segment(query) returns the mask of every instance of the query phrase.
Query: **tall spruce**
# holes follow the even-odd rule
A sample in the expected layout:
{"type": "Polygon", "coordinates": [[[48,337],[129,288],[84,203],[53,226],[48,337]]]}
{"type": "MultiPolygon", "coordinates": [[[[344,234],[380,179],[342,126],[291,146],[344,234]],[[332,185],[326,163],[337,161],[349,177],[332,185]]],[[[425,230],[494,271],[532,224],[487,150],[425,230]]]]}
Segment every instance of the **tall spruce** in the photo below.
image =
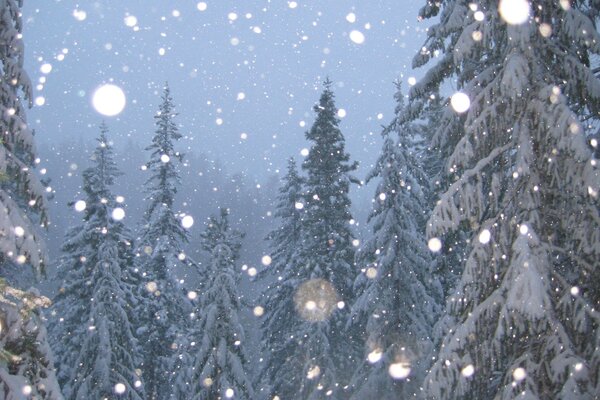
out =
{"type": "MultiPolygon", "coordinates": [[[[432,259],[425,241],[425,226],[427,205],[428,179],[423,169],[419,149],[414,145],[420,135],[415,124],[401,123],[396,119],[382,131],[384,141],[382,151],[373,169],[367,177],[367,181],[378,180],[378,184],[374,198],[374,207],[369,217],[372,233],[357,254],[357,262],[362,271],[355,283],[357,298],[352,308],[352,321],[364,334],[364,356],[353,377],[354,399],[372,398],[385,399],[407,398],[417,396],[432,353],[432,334],[433,326],[441,310],[441,286],[432,272],[432,259]]],[[[396,115],[404,113],[404,100],[398,84],[396,115]]]]}
{"type": "Polygon", "coordinates": [[[260,395],[265,398],[271,398],[278,393],[283,396],[293,393],[294,387],[290,384],[298,378],[291,379],[291,371],[282,367],[296,348],[295,330],[299,323],[294,301],[294,294],[300,283],[298,276],[303,265],[297,251],[301,245],[301,232],[304,212],[303,185],[303,178],[299,176],[295,160],[291,158],[288,162],[287,173],[279,190],[277,208],[274,215],[279,220],[279,226],[268,234],[271,262],[259,277],[268,284],[261,297],[261,304],[264,308],[261,330],[263,339],[261,345],[264,362],[259,375],[260,395]]]}
{"type": "Polygon", "coordinates": [[[58,377],[66,399],[123,398],[134,400],[144,399],[144,391],[140,376],[136,371],[139,366],[139,349],[134,334],[135,328],[132,324],[134,310],[138,301],[135,288],[134,258],[132,236],[122,219],[124,211],[111,190],[117,176],[121,175],[115,164],[112,147],[107,137],[107,126],[102,124],[97,146],[91,158],[93,165],[82,172],[84,198],[76,203],[76,209],[83,213],[82,222],[67,233],[62,249],[63,253],[58,268],[58,273],[62,278],[62,284],[52,310],[52,326],[53,346],[57,355],[58,377]]]}
{"type": "Polygon", "coordinates": [[[353,236],[351,225],[350,200],[348,196],[350,184],[358,181],[350,175],[358,167],[356,162],[351,163],[345,149],[345,140],[340,130],[331,82],[327,80],[318,104],[314,108],[317,118],[305,137],[313,144],[301,167],[307,173],[303,202],[305,211],[301,231],[300,245],[295,256],[300,264],[295,272],[295,285],[293,297],[297,314],[289,323],[289,331],[294,333],[286,345],[285,361],[281,366],[281,380],[273,383],[281,389],[274,393],[282,398],[297,398],[308,399],[327,398],[336,399],[346,397],[345,389],[350,376],[350,367],[356,360],[358,352],[352,332],[346,330],[352,296],[352,285],[355,278],[353,236]]]}
{"type": "Polygon", "coordinates": [[[38,308],[48,306],[50,301],[35,290],[24,291],[14,286],[24,282],[31,283],[29,279],[22,279],[27,275],[42,275],[46,259],[45,246],[37,229],[39,225],[46,225],[46,204],[43,185],[35,174],[36,154],[33,130],[28,126],[25,111],[27,106],[31,107],[32,94],[31,83],[27,73],[24,69],[24,44],[22,38],[22,1],[1,1],[0,6],[0,94],[0,327],[0,393],[2,398],[21,398],[28,395],[45,399],[58,399],[62,398],[55,375],[52,357],[47,340],[46,332],[38,308]]]}
{"type": "Polygon", "coordinates": [[[198,325],[195,329],[196,343],[192,348],[194,359],[191,375],[191,387],[188,393],[188,398],[196,400],[207,400],[221,398],[254,399],[250,377],[248,360],[245,350],[246,345],[244,331],[239,315],[241,305],[237,287],[239,279],[235,266],[239,256],[243,234],[229,226],[227,209],[221,209],[219,217],[210,217],[206,230],[202,235],[202,248],[211,255],[208,274],[209,280],[202,294],[200,304],[198,325]]]}
{"type": "MultiPolygon", "coordinates": [[[[461,1],[428,2],[421,11],[421,18],[441,17],[428,31],[428,39],[413,64],[421,67],[439,53],[427,75],[410,91],[413,115],[448,78],[455,78],[459,89],[470,98],[470,108],[455,117],[462,127],[446,167],[456,178],[435,206],[427,231],[434,249],[440,247],[437,238],[466,224],[472,231],[468,258],[457,290],[448,300],[447,311],[455,320],[455,325],[446,335],[437,359],[424,383],[426,398],[445,399],[469,398],[590,399],[599,394],[600,317],[587,286],[600,254],[598,193],[600,176],[585,138],[579,115],[584,110],[600,112],[600,83],[589,68],[590,55],[600,53],[600,37],[592,19],[585,14],[600,9],[599,1],[559,2],[544,0],[524,3],[525,16],[509,6],[510,2],[480,1],[475,7],[461,1]]],[[[437,143],[448,143],[451,133],[447,125],[441,125],[434,138],[437,143]]]]}
{"type": "Polygon", "coordinates": [[[145,338],[141,342],[144,359],[142,371],[146,384],[146,393],[150,399],[165,399],[177,397],[176,377],[182,370],[181,354],[183,333],[189,325],[189,304],[182,288],[176,277],[176,272],[189,264],[189,259],[183,251],[184,244],[188,242],[188,233],[184,228],[175,208],[175,200],[180,180],[178,168],[183,156],[174,149],[174,142],[180,139],[181,135],[174,121],[176,115],[169,87],[166,84],[158,112],[154,117],[156,128],[151,144],[146,150],[150,151],[150,159],[145,166],[151,175],[146,182],[146,209],[140,235],[140,245],[138,251],[140,258],[138,263],[143,277],[142,291],[145,301],[139,312],[140,335],[145,338]]]}

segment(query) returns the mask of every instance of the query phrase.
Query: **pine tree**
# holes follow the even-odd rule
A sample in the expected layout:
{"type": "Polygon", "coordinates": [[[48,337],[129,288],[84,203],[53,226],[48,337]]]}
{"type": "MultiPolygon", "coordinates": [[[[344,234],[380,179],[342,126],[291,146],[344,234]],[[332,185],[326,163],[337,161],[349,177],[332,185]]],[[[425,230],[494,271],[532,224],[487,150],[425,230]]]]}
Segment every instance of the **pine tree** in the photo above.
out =
{"type": "Polygon", "coordinates": [[[145,338],[141,344],[144,357],[143,374],[146,384],[146,393],[150,399],[166,399],[178,395],[178,389],[174,384],[182,368],[181,354],[183,334],[189,324],[188,317],[190,307],[183,290],[176,276],[176,271],[189,264],[189,259],[183,251],[183,246],[188,240],[188,234],[175,210],[175,199],[180,179],[177,165],[182,161],[182,155],[174,149],[174,142],[180,139],[181,135],[173,119],[176,115],[169,87],[165,87],[158,113],[154,116],[156,129],[151,145],[146,148],[150,152],[150,161],[145,165],[151,174],[146,183],[146,200],[147,206],[141,231],[139,266],[145,280],[141,288],[145,300],[143,305],[139,310],[140,325],[139,334],[145,338]]]}
{"type": "Polygon", "coordinates": [[[271,262],[261,274],[260,278],[269,283],[261,298],[264,309],[263,321],[261,326],[263,339],[261,344],[264,361],[259,377],[262,395],[270,395],[270,399],[275,394],[288,395],[292,393],[293,388],[287,388],[290,371],[280,367],[286,363],[286,359],[294,350],[297,345],[294,335],[298,317],[295,309],[294,296],[295,291],[301,282],[298,279],[299,271],[302,267],[301,260],[296,254],[301,244],[301,233],[304,203],[302,189],[304,179],[299,176],[294,159],[289,159],[287,173],[279,190],[277,206],[274,216],[279,219],[280,225],[268,234],[267,238],[269,242],[271,262]]]}
{"type": "MultiPolygon", "coordinates": [[[[413,124],[394,121],[382,132],[384,142],[381,155],[366,180],[379,180],[374,200],[374,207],[369,217],[373,232],[357,254],[357,262],[364,272],[356,279],[357,299],[352,308],[353,323],[366,335],[365,355],[353,378],[356,399],[372,398],[385,399],[407,398],[417,396],[428,364],[432,349],[431,337],[433,326],[440,312],[441,285],[432,275],[432,260],[425,242],[425,212],[427,205],[428,180],[421,164],[420,155],[414,144],[418,131],[413,124]]],[[[398,84],[396,114],[404,112],[404,100],[398,84]]]]}
{"type": "MultiPolygon", "coordinates": [[[[428,40],[413,64],[420,67],[439,52],[439,60],[410,92],[415,107],[427,101],[428,96],[448,78],[455,78],[461,92],[469,98],[469,104],[454,96],[457,115],[462,127],[446,168],[458,177],[441,197],[429,221],[428,232],[433,250],[439,248],[439,236],[466,224],[473,232],[464,271],[455,293],[448,299],[447,310],[455,319],[456,326],[448,332],[424,386],[428,398],[443,399],[469,398],[590,399],[599,393],[600,317],[586,285],[600,255],[598,195],[600,176],[585,139],[578,114],[587,109],[596,114],[600,109],[600,83],[589,68],[590,53],[600,54],[600,35],[586,12],[600,9],[598,1],[557,2],[548,1],[522,2],[524,7],[510,9],[509,2],[484,1],[472,6],[460,1],[430,2],[420,11],[422,19],[440,14],[439,22],[430,28],[428,40]]],[[[434,139],[438,143],[449,142],[448,126],[441,126],[434,139]]]]}
{"type": "Polygon", "coordinates": [[[52,312],[52,332],[59,371],[58,376],[66,399],[101,398],[143,399],[144,393],[137,368],[139,349],[134,335],[133,312],[137,302],[135,291],[134,258],[132,246],[132,236],[122,220],[124,212],[111,190],[116,177],[120,175],[115,163],[112,147],[107,137],[107,126],[102,124],[97,146],[92,156],[93,165],[83,172],[83,192],[86,198],[77,202],[77,209],[83,209],[83,222],[68,232],[62,249],[64,253],[59,266],[59,272],[63,277],[63,283],[55,300],[52,312]]]}
{"type": "Polygon", "coordinates": [[[335,399],[344,397],[345,383],[349,379],[350,367],[358,354],[353,332],[345,330],[352,300],[352,284],[356,274],[354,270],[354,238],[351,228],[350,200],[348,196],[350,183],[359,182],[349,174],[357,168],[357,162],[351,163],[345,149],[344,138],[338,126],[339,122],[330,80],[327,80],[319,102],[314,108],[317,115],[314,124],[306,134],[306,138],[313,143],[302,167],[307,174],[303,202],[305,211],[301,231],[300,246],[295,256],[300,264],[296,270],[294,280],[289,284],[295,284],[293,297],[297,314],[289,323],[288,332],[292,332],[285,345],[286,353],[280,358],[286,361],[280,367],[279,379],[272,386],[280,388],[274,393],[282,398],[300,398],[305,399],[328,398],[335,399]]]}
{"type": "Polygon", "coordinates": [[[210,269],[208,274],[210,281],[202,295],[197,332],[197,340],[191,377],[191,390],[187,393],[195,400],[205,400],[221,398],[253,399],[253,391],[248,371],[249,367],[245,350],[245,340],[244,331],[238,314],[240,310],[240,300],[237,288],[238,278],[235,271],[235,264],[238,258],[243,234],[229,227],[228,212],[222,208],[219,217],[210,217],[206,231],[202,235],[202,248],[210,254],[210,269]]]}
{"type": "Polygon", "coordinates": [[[33,130],[27,125],[24,101],[31,107],[32,92],[30,79],[23,68],[24,58],[24,47],[22,36],[21,1],[5,1],[0,4],[0,104],[0,329],[0,396],[4,398],[21,398],[29,395],[45,399],[62,399],[55,375],[51,353],[47,344],[46,331],[37,308],[49,306],[49,300],[33,290],[23,291],[12,286],[20,283],[25,274],[24,265],[30,266],[37,277],[43,272],[46,259],[45,247],[35,225],[46,225],[46,205],[43,185],[34,173],[36,154],[33,130]]]}

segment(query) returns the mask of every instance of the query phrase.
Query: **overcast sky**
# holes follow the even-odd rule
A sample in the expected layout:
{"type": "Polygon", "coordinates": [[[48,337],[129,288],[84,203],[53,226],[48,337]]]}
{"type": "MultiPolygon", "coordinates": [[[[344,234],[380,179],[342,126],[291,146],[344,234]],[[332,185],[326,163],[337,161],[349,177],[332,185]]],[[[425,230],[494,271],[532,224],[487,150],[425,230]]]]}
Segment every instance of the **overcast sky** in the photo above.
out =
{"type": "Polygon", "coordinates": [[[229,171],[243,171],[258,179],[285,167],[285,160],[292,155],[302,159],[300,152],[307,144],[303,135],[315,118],[312,109],[322,90],[321,82],[327,75],[335,83],[336,105],[347,112],[341,123],[350,155],[363,164],[358,174],[362,179],[380,150],[379,127],[389,121],[394,107],[392,82],[399,76],[408,88],[408,77],[422,75],[410,69],[411,58],[424,42],[426,26],[415,18],[421,2],[386,0],[353,2],[337,0],[306,1],[264,0],[241,1],[207,0],[203,2],[132,0],[109,1],[25,0],[24,13],[25,26],[26,66],[34,85],[34,96],[39,104],[28,114],[41,142],[83,139],[90,142],[98,135],[97,125],[105,119],[118,146],[128,137],[144,145],[149,143],[153,130],[153,120],[164,81],[169,82],[179,116],[177,120],[186,139],[180,145],[223,162],[229,171]],[[91,97],[97,86],[111,82],[122,88],[127,98],[126,108],[117,117],[103,117],[92,107],[91,97]]]}

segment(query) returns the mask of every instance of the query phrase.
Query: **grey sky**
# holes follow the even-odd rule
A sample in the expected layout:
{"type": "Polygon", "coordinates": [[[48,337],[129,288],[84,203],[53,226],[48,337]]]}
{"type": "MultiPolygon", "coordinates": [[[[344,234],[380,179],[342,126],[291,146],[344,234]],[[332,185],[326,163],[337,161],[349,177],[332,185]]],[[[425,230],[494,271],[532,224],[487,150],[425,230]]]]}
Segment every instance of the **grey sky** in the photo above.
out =
{"type": "Polygon", "coordinates": [[[91,140],[98,134],[97,124],[103,119],[91,106],[90,96],[97,86],[111,81],[124,89],[128,105],[119,116],[105,118],[118,145],[126,136],[145,145],[149,142],[153,128],[153,118],[163,83],[168,80],[179,114],[178,121],[187,137],[182,146],[221,160],[230,171],[245,171],[252,177],[262,177],[285,165],[285,161],[291,154],[301,159],[300,150],[305,147],[304,132],[313,121],[312,105],[318,100],[322,81],[327,75],[334,81],[338,107],[347,110],[341,124],[350,154],[363,165],[359,172],[361,179],[378,153],[380,125],[389,122],[393,108],[393,80],[404,73],[403,81],[416,74],[410,70],[410,60],[424,40],[424,25],[415,18],[422,2],[390,0],[372,1],[297,1],[296,7],[283,0],[224,1],[206,0],[207,10],[199,11],[196,1],[163,1],[133,0],[111,1],[26,0],[24,9],[27,67],[35,87],[42,75],[47,79],[42,88],[34,89],[34,97],[43,97],[46,103],[29,111],[29,119],[38,132],[38,141],[91,140]],[[365,35],[365,43],[355,44],[348,36],[353,29],[365,35]],[[136,16],[139,31],[125,24],[125,16],[136,16]],[[52,65],[52,71],[45,75],[39,69],[45,62],[52,65]],[[62,62],[56,58],[65,51],[62,62]],[[238,100],[239,93],[244,93],[244,100],[238,100]]]}

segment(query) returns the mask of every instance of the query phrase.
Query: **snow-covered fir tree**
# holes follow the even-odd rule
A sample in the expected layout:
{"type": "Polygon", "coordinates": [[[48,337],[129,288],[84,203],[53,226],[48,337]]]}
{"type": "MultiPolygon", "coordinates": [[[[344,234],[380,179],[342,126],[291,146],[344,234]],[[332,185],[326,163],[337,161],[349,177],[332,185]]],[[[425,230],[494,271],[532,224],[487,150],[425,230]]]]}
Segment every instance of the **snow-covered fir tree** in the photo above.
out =
{"type": "Polygon", "coordinates": [[[31,106],[32,93],[30,80],[24,68],[24,46],[22,38],[23,24],[21,10],[22,1],[0,1],[0,113],[0,342],[0,398],[20,399],[31,396],[43,399],[62,399],[54,370],[52,357],[46,338],[46,332],[37,307],[48,307],[49,301],[34,290],[23,291],[12,286],[30,279],[21,279],[30,272],[38,276],[43,272],[46,257],[45,248],[36,226],[46,224],[46,205],[43,186],[35,174],[36,154],[33,131],[27,124],[24,102],[31,106]]]}
{"type": "MultiPolygon", "coordinates": [[[[421,164],[420,155],[413,144],[418,132],[414,125],[394,120],[382,133],[384,140],[382,151],[373,169],[367,177],[367,182],[375,179],[379,182],[375,193],[373,210],[368,218],[373,232],[357,254],[357,263],[362,271],[355,283],[357,298],[352,308],[352,323],[359,327],[364,336],[364,357],[353,377],[354,399],[374,398],[383,399],[410,398],[419,395],[419,388],[424,377],[432,351],[431,337],[433,326],[440,312],[441,286],[432,273],[432,259],[425,241],[425,223],[426,219],[428,180],[421,164]]],[[[404,112],[404,100],[398,85],[396,114],[404,112]]]]}
{"type": "Polygon", "coordinates": [[[346,397],[345,388],[351,373],[351,366],[357,359],[359,352],[353,333],[346,328],[352,296],[353,281],[356,276],[354,265],[354,238],[351,228],[350,200],[348,194],[351,182],[358,182],[349,174],[357,168],[357,163],[351,163],[345,149],[345,140],[338,126],[339,122],[330,80],[327,80],[319,102],[315,107],[316,120],[305,136],[312,144],[308,155],[301,166],[307,174],[303,199],[304,213],[299,248],[294,256],[300,263],[290,284],[295,284],[293,297],[297,314],[288,323],[289,340],[285,344],[285,354],[277,357],[285,362],[279,366],[280,372],[279,380],[271,383],[278,389],[274,394],[284,398],[296,398],[309,399],[326,398],[336,399],[346,397]]]}
{"type": "MultiPolygon", "coordinates": [[[[600,394],[600,341],[598,305],[592,303],[587,280],[600,258],[600,221],[598,202],[600,178],[578,116],[583,110],[600,111],[600,83],[589,68],[590,53],[600,54],[600,35],[586,12],[600,9],[599,1],[552,1],[514,2],[503,0],[470,4],[460,1],[428,2],[421,11],[422,19],[439,15],[439,21],[428,30],[428,38],[413,65],[434,64],[410,93],[415,111],[449,78],[455,78],[461,94],[452,95],[450,103],[463,128],[445,167],[456,178],[439,200],[428,223],[429,247],[437,251],[444,234],[465,224],[474,232],[462,277],[454,294],[448,299],[447,310],[455,319],[455,325],[446,335],[437,359],[424,383],[427,398],[444,399],[470,398],[591,399],[600,394]]],[[[450,133],[443,124],[434,138],[437,143],[448,142],[450,133]]]]}
{"type": "Polygon", "coordinates": [[[182,367],[181,352],[183,348],[183,333],[189,325],[189,304],[183,289],[177,279],[176,272],[189,264],[189,258],[184,254],[183,245],[188,242],[188,234],[182,223],[192,216],[180,217],[175,208],[175,199],[180,181],[178,169],[183,156],[174,148],[174,142],[180,139],[181,135],[174,121],[176,115],[169,87],[166,84],[158,112],[154,117],[156,128],[151,145],[146,148],[150,153],[150,159],[146,165],[150,175],[146,183],[146,209],[138,249],[140,270],[143,276],[143,283],[140,288],[145,300],[138,312],[140,342],[144,359],[142,370],[146,386],[146,393],[149,399],[165,399],[178,396],[178,389],[174,386],[182,367]]]}
{"type": "Polygon", "coordinates": [[[203,292],[200,302],[198,325],[194,330],[196,334],[196,342],[192,348],[194,359],[191,372],[191,387],[188,393],[188,398],[196,400],[206,400],[223,398],[254,399],[245,346],[245,337],[239,314],[241,305],[237,287],[239,279],[235,266],[240,251],[242,234],[229,226],[227,209],[221,209],[219,217],[211,217],[208,222],[207,229],[202,235],[202,248],[211,255],[208,275],[210,279],[203,292]]]}
{"type": "Polygon", "coordinates": [[[289,354],[293,353],[297,345],[295,330],[299,322],[294,301],[294,294],[300,283],[298,277],[302,264],[297,252],[301,244],[301,231],[304,202],[302,190],[303,178],[299,176],[295,160],[291,158],[288,162],[287,173],[280,188],[274,215],[279,221],[279,226],[268,234],[271,262],[260,276],[268,285],[261,297],[261,305],[264,309],[261,329],[263,338],[261,343],[263,362],[259,378],[260,391],[256,389],[262,397],[270,399],[277,394],[284,397],[292,397],[294,388],[292,384],[298,377],[290,378],[292,372],[282,367],[288,362],[289,354]]]}
{"type": "Polygon", "coordinates": [[[134,336],[133,313],[138,301],[135,288],[134,258],[132,237],[123,220],[124,210],[111,189],[119,172],[114,161],[113,151],[107,136],[107,126],[102,124],[97,146],[91,158],[93,165],[82,172],[84,198],[77,201],[74,208],[83,214],[82,222],[67,233],[63,247],[63,253],[57,271],[63,281],[52,310],[52,327],[53,347],[57,356],[58,376],[66,399],[81,399],[122,398],[134,400],[144,398],[144,391],[138,367],[141,361],[137,341],[134,336]]]}

